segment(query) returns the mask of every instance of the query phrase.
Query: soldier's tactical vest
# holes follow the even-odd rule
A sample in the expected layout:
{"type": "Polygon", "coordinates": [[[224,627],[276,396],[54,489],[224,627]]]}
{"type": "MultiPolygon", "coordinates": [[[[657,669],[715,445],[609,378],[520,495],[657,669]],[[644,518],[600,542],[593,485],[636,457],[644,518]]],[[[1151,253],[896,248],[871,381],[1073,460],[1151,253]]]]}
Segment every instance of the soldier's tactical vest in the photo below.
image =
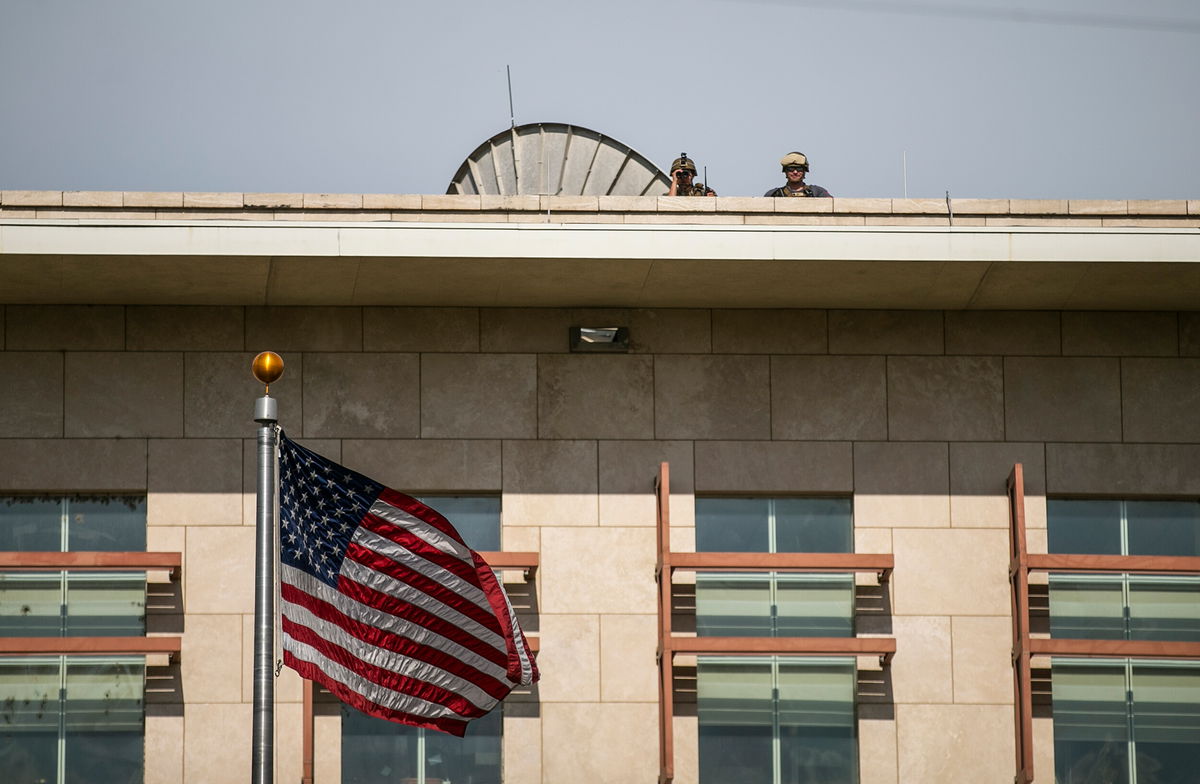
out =
{"type": "Polygon", "coordinates": [[[694,183],[690,185],[682,185],[678,186],[676,195],[681,196],[705,196],[711,191],[702,183],[694,183]]]}

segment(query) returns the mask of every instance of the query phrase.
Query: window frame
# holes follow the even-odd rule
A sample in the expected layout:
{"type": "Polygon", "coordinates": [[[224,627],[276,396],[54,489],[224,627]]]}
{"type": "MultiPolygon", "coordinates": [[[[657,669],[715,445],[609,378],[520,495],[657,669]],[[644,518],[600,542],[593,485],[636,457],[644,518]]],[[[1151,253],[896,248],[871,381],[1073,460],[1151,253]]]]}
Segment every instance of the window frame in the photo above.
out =
{"type": "MultiPolygon", "coordinates": [[[[1130,640],[1108,640],[1034,637],[1031,630],[1030,613],[1030,575],[1035,572],[1192,574],[1200,576],[1200,556],[1144,556],[1057,554],[1031,554],[1027,546],[1024,469],[1020,462],[1014,464],[1006,482],[1009,513],[1013,682],[1014,686],[1015,782],[1025,784],[1034,780],[1033,684],[1031,663],[1034,656],[1062,658],[1183,660],[1200,662],[1200,643],[1190,642],[1130,640]]],[[[1129,500],[1154,500],[1143,497],[1129,500]]],[[[1181,499],[1162,497],[1164,501],[1181,499]]]]}
{"type": "MultiPolygon", "coordinates": [[[[746,500],[750,506],[765,500],[766,554],[774,556],[799,555],[854,555],[854,497],[845,495],[770,495],[722,494],[718,495],[698,495],[694,498],[697,555],[727,556],[732,553],[702,549],[703,506],[708,499],[726,501],[746,500]],[[780,501],[801,502],[811,499],[816,505],[836,500],[845,512],[835,537],[844,540],[844,549],[820,552],[812,550],[780,550],[780,501]]],[[[703,655],[697,656],[697,721],[704,726],[701,692],[705,678],[716,674],[721,666],[751,665],[769,669],[772,684],[768,710],[772,716],[771,735],[771,781],[775,784],[782,782],[784,736],[780,720],[781,704],[781,674],[787,667],[828,666],[847,668],[851,681],[849,702],[852,748],[846,780],[857,782],[859,777],[858,708],[856,696],[857,659],[845,656],[778,655],[750,656],[729,653],[720,656],[703,655]]],[[[759,570],[753,573],[735,570],[697,571],[695,611],[697,634],[703,636],[702,587],[706,583],[741,583],[765,587],[770,621],[769,637],[780,640],[806,640],[806,635],[780,634],[780,595],[790,583],[795,586],[833,584],[846,591],[845,619],[848,627],[843,635],[847,640],[856,638],[854,571],[834,572],[828,569],[806,574],[803,570],[759,570]]],[[[702,731],[697,737],[697,753],[702,754],[703,735],[702,731]]],[[[734,517],[753,519],[753,515],[734,511],[734,517]]],[[[795,615],[798,627],[809,616],[795,615]]],[[[814,624],[822,616],[811,616],[814,624]]]]}
{"type": "MultiPolygon", "coordinates": [[[[849,718],[848,723],[853,749],[849,756],[848,781],[858,782],[860,774],[858,718],[859,714],[856,696],[857,664],[855,659],[843,657],[735,656],[700,656],[697,661],[697,719],[698,723],[697,750],[699,755],[703,738],[703,693],[706,667],[732,667],[749,665],[769,669],[771,694],[769,706],[771,717],[771,778],[769,784],[783,784],[784,739],[781,718],[784,701],[782,694],[785,689],[782,674],[785,669],[802,670],[806,668],[835,668],[845,670],[840,674],[849,681],[838,686],[849,686],[849,718]]],[[[699,781],[703,781],[705,767],[701,764],[699,781]]],[[[717,674],[714,670],[708,670],[709,677],[717,674]]]]}
{"type": "MultiPolygon", "coordinates": [[[[854,598],[855,589],[853,573],[822,572],[809,574],[786,571],[749,572],[733,570],[726,571],[698,571],[695,576],[696,596],[695,623],[698,636],[741,636],[802,637],[807,636],[854,637],[856,633],[854,598]],[[740,634],[722,634],[718,631],[707,633],[701,605],[706,599],[702,596],[706,585],[716,593],[721,585],[726,586],[727,596],[736,598],[738,587],[766,589],[766,614],[742,617],[762,617],[769,628],[765,634],[760,631],[751,631],[740,634]],[[844,591],[846,600],[845,629],[841,634],[780,634],[780,623],[790,620],[801,626],[807,619],[814,623],[831,616],[782,616],[780,597],[790,588],[804,588],[809,586],[819,591],[822,587],[844,591]]],[[[701,508],[708,501],[729,501],[766,502],[765,517],[767,548],[764,552],[771,554],[790,553],[814,553],[819,551],[779,549],[780,513],[778,507],[780,501],[798,501],[811,500],[817,503],[836,501],[845,502],[845,518],[840,530],[834,535],[845,540],[846,550],[821,551],[852,555],[854,548],[853,497],[841,495],[696,495],[695,502],[697,553],[730,552],[701,549],[701,521],[704,517],[701,508]]],[[[740,520],[749,517],[743,513],[737,515],[740,520]]],[[[714,595],[712,600],[721,601],[722,596],[714,595]]]]}
{"type": "MultiPolygon", "coordinates": [[[[1190,621],[1195,631],[1178,633],[1174,636],[1148,634],[1139,629],[1145,621],[1172,620],[1168,617],[1145,616],[1137,612],[1139,607],[1138,592],[1160,585],[1160,593],[1170,593],[1169,588],[1176,587],[1181,595],[1200,592],[1200,574],[1184,575],[1143,574],[1131,571],[1087,574],[1049,572],[1049,619],[1052,638],[1068,636],[1055,634],[1056,594],[1061,597],[1070,591],[1083,592],[1090,588],[1097,590],[1106,588],[1120,592],[1120,601],[1077,602],[1079,608],[1112,609],[1108,615],[1100,616],[1109,619],[1109,628],[1079,629],[1083,634],[1075,635],[1073,639],[1107,639],[1200,642],[1200,611],[1190,621]],[[1119,623],[1119,634],[1115,635],[1114,621],[1119,623]]],[[[1054,507],[1059,504],[1102,502],[1119,505],[1116,521],[1120,553],[1097,553],[1097,555],[1119,558],[1156,558],[1161,556],[1130,552],[1130,525],[1129,504],[1192,504],[1200,514],[1200,502],[1193,499],[1169,499],[1117,497],[1095,498],[1077,497],[1052,497],[1047,499],[1047,555],[1077,555],[1054,550],[1054,507]]],[[[1072,532],[1071,539],[1078,539],[1080,534],[1072,532]]],[[[1195,554],[1200,557],[1200,545],[1195,554]]]]}
{"type": "MultiPolygon", "coordinates": [[[[1169,670],[1176,669],[1200,682],[1200,661],[1123,658],[1102,660],[1087,658],[1055,657],[1052,661],[1052,690],[1055,678],[1061,678],[1064,670],[1070,670],[1076,673],[1088,669],[1120,671],[1123,685],[1122,714],[1125,726],[1125,739],[1119,742],[1124,743],[1127,780],[1128,784],[1138,784],[1138,745],[1153,742],[1138,738],[1136,727],[1138,717],[1137,706],[1138,676],[1146,677],[1146,670],[1169,670]]],[[[1057,778],[1062,760],[1059,753],[1059,741],[1057,737],[1058,718],[1057,711],[1054,717],[1056,730],[1055,747],[1055,774],[1057,778]]],[[[1196,713],[1200,720],[1200,704],[1197,704],[1196,713]]]]}

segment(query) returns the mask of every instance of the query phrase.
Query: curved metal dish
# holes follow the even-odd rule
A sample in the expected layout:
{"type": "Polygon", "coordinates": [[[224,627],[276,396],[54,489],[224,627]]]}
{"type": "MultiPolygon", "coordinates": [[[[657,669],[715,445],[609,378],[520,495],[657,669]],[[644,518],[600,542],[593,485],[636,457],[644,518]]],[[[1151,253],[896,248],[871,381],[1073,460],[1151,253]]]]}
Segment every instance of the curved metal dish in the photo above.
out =
{"type": "Polygon", "coordinates": [[[542,195],[662,195],[668,190],[670,183],[668,176],[635,150],[606,135],[580,126],[560,123],[531,123],[514,127],[497,134],[479,146],[460,166],[447,189],[447,194],[542,195]]]}

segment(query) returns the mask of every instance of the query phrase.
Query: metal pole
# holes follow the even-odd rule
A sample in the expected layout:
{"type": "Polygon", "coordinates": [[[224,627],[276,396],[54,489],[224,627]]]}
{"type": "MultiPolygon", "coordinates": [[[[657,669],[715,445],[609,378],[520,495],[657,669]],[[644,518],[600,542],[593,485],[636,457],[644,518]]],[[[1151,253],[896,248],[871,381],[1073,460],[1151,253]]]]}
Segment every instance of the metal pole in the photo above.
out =
{"type": "Polygon", "coordinates": [[[313,681],[305,679],[302,684],[302,710],[303,716],[302,739],[302,769],[301,784],[314,784],[314,685],[313,681]]]}
{"type": "Polygon", "coordinates": [[[273,656],[274,650],[274,570],[276,487],[277,401],[266,394],[255,401],[254,419],[259,425],[258,435],[255,596],[253,687],[252,784],[273,784],[274,690],[273,656]]]}
{"type": "Polygon", "coordinates": [[[515,115],[513,107],[512,87],[511,78],[511,69],[509,65],[506,65],[506,70],[508,86],[508,93],[510,108],[510,127],[515,129],[515,115]]]}

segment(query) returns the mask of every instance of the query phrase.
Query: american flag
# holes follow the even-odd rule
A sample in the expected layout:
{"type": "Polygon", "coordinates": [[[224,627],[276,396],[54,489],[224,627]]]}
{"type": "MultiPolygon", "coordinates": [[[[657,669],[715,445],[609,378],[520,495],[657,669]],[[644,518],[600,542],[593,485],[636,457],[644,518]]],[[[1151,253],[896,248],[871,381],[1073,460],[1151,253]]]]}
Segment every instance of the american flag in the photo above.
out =
{"type": "Polygon", "coordinates": [[[463,736],[468,722],[489,712],[516,686],[536,683],[539,672],[505,591],[486,561],[466,545],[448,520],[424,504],[297,445],[281,432],[279,457],[282,643],[284,663],[306,678],[325,686],[341,700],[368,715],[463,736]]]}

